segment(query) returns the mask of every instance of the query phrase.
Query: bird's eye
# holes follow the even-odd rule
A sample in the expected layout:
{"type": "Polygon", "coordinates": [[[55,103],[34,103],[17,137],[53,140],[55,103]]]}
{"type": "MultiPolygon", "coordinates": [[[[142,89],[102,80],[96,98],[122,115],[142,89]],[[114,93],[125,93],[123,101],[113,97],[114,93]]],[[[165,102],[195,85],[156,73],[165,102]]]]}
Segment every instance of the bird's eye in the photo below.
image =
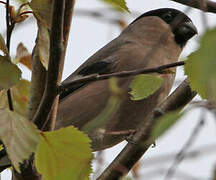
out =
{"type": "Polygon", "coordinates": [[[164,14],[162,18],[168,23],[170,23],[173,19],[173,14],[172,16],[171,12],[167,12],[169,13],[164,14]]]}

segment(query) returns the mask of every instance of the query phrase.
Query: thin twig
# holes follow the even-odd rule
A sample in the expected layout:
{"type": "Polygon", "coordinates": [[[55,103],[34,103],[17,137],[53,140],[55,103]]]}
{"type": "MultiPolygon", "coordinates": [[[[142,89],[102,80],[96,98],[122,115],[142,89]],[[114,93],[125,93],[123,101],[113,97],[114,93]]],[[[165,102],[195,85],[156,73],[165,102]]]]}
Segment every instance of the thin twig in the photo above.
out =
{"type": "Polygon", "coordinates": [[[216,103],[212,101],[207,101],[202,100],[198,101],[194,101],[189,104],[190,105],[192,105],[194,107],[202,107],[208,109],[210,112],[215,113],[216,107],[216,103]]]}
{"type": "Polygon", "coordinates": [[[186,79],[165,101],[161,103],[162,104],[157,107],[161,110],[159,111],[154,111],[151,116],[147,121],[140,125],[141,129],[134,134],[132,141],[135,143],[128,143],[125,147],[115,159],[106,169],[101,175],[98,179],[99,180],[115,180],[127,174],[137,161],[138,161],[151,145],[153,143],[150,139],[150,134],[153,128],[155,123],[157,122],[157,118],[162,114],[157,112],[163,112],[165,113],[181,108],[191,101],[196,94],[196,92],[192,91],[186,79]]]}
{"type": "MultiPolygon", "coordinates": [[[[164,174],[167,170],[167,169],[163,167],[165,166],[154,166],[156,167],[152,170],[145,173],[143,173],[139,176],[144,177],[146,178],[144,179],[156,179],[156,177],[160,177],[159,179],[161,179],[161,176],[165,175],[164,174]]],[[[211,180],[210,178],[206,177],[199,177],[197,174],[197,177],[193,176],[195,175],[191,173],[193,172],[187,172],[179,170],[176,173],[175,180],[211,180]]]]}
{"type": "Polygon", "coordinates": [[[0,1],[0,3],[4,4],[5,6],[6,4],[6,2],[2,1],[0,1]]]}
{"type": "MultiPolygon", "coordinates": [[[[141,168],[145,168],[146,169],[151,167],[160,166],[165,166],[165,164],[170,162],[171,161],[175,158],[177,153],[175,152],[169,152],[171,153],[166,153],[159,155],[155,155],[157,156],[150,157],[144,160],[141,160],[141,168]]],[[[188,152],[186,152],[184,158],[188,160],[192,160],[191,161],[196,159],[201,158],[204,156],[208,156],[213,155],[215,154],[216,144],[210,144],[208,145],[203,145],[194,147],[193,149],[188,152]]]]}
{"type": "Polygon", "coordinates": [[[27,14],[33,14],[33,11],[25,11],[19,14],[19,16],[21,16],[27,14]]]}
{"type": "MultiPolygon", "coordinates": [[[[14,21],[13,23],[10,16],[9,5],[9,0],[7,0],[6,3],[6,19],[7,33],[6,46],[7,44],[8,53],[10,53],[10,42],[13,29],[15,24],[14,25],[14,21]]],[[[12,97],[11,95],[11,91],[9,88],[7,91],[7,95],[9,108],[12,112],[14,110],[13,105],[12,97]]]]}
{"type": "Polygon", "coordinates": [[[179,61],[181,62],[177,62],[164,65],[151,68],[147,68],[134,70],[130,71],[125,71],[117,72],[109,74],[100,75],[96,74],[85,76],[81,78],[69,81],[68,83],[68,81],[65,83],[59,86],[59,93],[61,93],[64,91],[71,90],[69,89],[74,87],[73,86],[78,84],[85,83],[102,80],[108,79],[112,77],[116,77],[120,78],[142,74],[157,73],[168,73],[164,70],[175,67],[184,65],[186,63],[183,61],[179,61]]]}
{"type": "MultiPolygon", "coordinates": [[[[184,5],[185,5],[195,8],[202,10],[200,8],[200,0],[170,0],[184,5]]],[[[207,0],[206,1],[206,12],[209,12],[216,13],[216,2],[211,1],[207,0]]]]}
{"type": "MultiPolygon", "coordinates": [[[[76,16],[83,16],[97,18],[104,18],[108,19],[112,17],[120,16],[124,13],[115,10],[111,8],[104,8],[90,9],[86,9],[80,8],[79,9],[75,9],[75,11],[74,12],[76,16]]],[[[130,16],[135,17],[139,16],[140,14],[140,12],[136,11],[133,10],[130,14],[130,16]]]]}
{"type": "Polygon", "coordinates": [[[6,19],[7,33],[7,38],[6,42],[8,50],[9,53],[10,49],[10,43],[11,35],[14,25],[14,24],[15,23],[11,22],[11,18],[9,8],[9,0],[7,0],[6,5],[6,19]]]}
{"type": "MultiPolygon", "coordinates": [[[[99,20],[103,23],[108,23],[113,24],[115,25],[119,23],[119,21],[123,21],[121,20],[123,19],[121,15],[123,14],[121,13],[115,14],[115,16],[110,16],[110,14],[113,14],[112,9],[106,9],[94,10],[90,10],[84,9],[86,10],[80,9],[75,11],[75,15],[80,16],[85,16],[89,18],[90,17],[94,18],[94,20],[99,20]]],[[[141,14],[140,13],[136,13],[136,15],[134,12],[129,15],[133,16],[137,16],[141,14]]]]}
{"type": "Polygon", "coordinates": [[[50,53],[48,69],[45,91],[42,98],[40,105],[33,119],[33,121],[38,127],[40,129],[42,128],[48,117],[50,111],[52,107],[54,101],[57,95],[58,87],[57,85],[59,73],[59,66],[60,66],[63,53],[63,28],[64,10],[65,2],[64,0],[58,1],[60,0],[56,0],[52,3],[54,3],[53,7],[52,20],[51,26],[50,41],[50,53]]]}
{"type": "Polygon", "coordinates": [[[202,114],[199,121],[191,134],[191,135],[188,140],[177,155],[176,155],[175,159],[173,163],[169,169],[164,179],[165,180],[171,179],[173,176],[177,168],[177,167],[182,161],[185,158],[187,150],[190,148],[195,141],[198,136],[198,135],[200,131],[203,127],[205,121],[204,116],[205,118],[205,113],[202,113],[202,114]]]}

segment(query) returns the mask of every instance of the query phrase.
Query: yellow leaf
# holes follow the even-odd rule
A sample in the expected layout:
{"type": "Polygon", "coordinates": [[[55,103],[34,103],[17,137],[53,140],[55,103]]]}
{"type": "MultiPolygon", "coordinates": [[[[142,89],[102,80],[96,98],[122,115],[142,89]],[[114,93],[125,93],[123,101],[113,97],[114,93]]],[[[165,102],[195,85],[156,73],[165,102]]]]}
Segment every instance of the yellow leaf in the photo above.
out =
{"type": "Polygon", "coordinates": [[[38,45],[39,57],[41,62],[47,71],[48,68],[49,56],[50,42],[49,33],[48,29],[43,25],[44,24],[38,23],[38,29],[39,27],[38,32],[39,30],[38,35],[38,45]]]}
{"type": "Polygon", "coordinates": [[[17,63],[19,62],[20,63],[24,65],[29,69],[32,70],[31,58],[31,54],[30,54],[25,46],[21,43],[19,43],[18,47],[17,45],[16,56],[14,62],[17,63]]]}

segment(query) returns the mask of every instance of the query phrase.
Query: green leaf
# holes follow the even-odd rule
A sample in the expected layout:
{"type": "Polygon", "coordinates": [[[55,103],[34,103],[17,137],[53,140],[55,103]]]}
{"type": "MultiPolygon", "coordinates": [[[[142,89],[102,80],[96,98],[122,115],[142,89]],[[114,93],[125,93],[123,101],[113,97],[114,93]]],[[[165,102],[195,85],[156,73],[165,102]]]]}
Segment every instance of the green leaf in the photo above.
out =
{"type": "Polygon", "coordinates": [[[70,127],[63,128],[56,131],[49,132],[45,132],[41,134],[41,142],[38,146],[35,156],[35,164],[38,172],[42,174],[44,180],[57,180],[68,179],[72,180],[83,179],[83,180],[88,179],[89,175],[91,172],[91,161],[93,157],[90,146],[90,139],[83,133],[72,126],[68,126],[70,127]]]}
{"type": "Polygon", "coordinates": [[[0,138],[3,142],[9,155],[10,160],[12,161],[13,165],[18,172],[20,172],[19,167],[20,163],[29,158],[30,155],[36,151],[36,148],[38,143],[40,139],[39,134],[34,124],[27,120],[23,117],[16,113],[11,111],[8,109],[3,109],[5,110],[0,109],[0,138]]]}
{"type": "Polygon", "coordinates": [[[130,12],[128,6],[127,8],[127,4],[125,0],[103,0],[104,2],[110,5],[116,9],[121,11],[125,11],[130,12]]]}
{"type": "Polygon", "coordinates": [[[141,100],[145,98],[146,98],[151,95],[158,90],[161,86],[163,82],[163,79],[161,77],[154,75],[139,75],[134,78],[130,85],[131,91],[128,93],[132,95],[131,100],[141,100]]]}
{"type": "Polygon", "coordinates": [[[154,128],[152,132],[152,136],[151,137],[152,141],[154,141],[160,136],[163,134],[170,128],[182,117],[183,113],[179,113],[179,111],[172,111],[174,112],[169,112],[167,113],[163,116],[158,119],[156,124],[155,124],[154,128]]]}
{"type": "MultiPolygon", "coordinates": [[[[26,109],[28,101],[29,90],[30,86],[30,82],[26,80],[23,79],[19,81],[20,82],[11,88],[11,90],[10,88],[13,101],[14,111],[19,114],[23,116],[27,115],[26,114],[26,109]]],[[[0,109],[4,109],[8,108],[7,90],[2,90],[0,93],[0,109]]]]}
{"type": "Polygon", "coordinates": [[[14,64],[10,62],[6,56],[0,56],[0,90],[4,89],[8,89],[14,85],[18,83],[21,77],[21,72],[19,68],[14,64]]]}
{"type": "Polygon", "coordinates": [[[185,68],[185,72],[188,76],[190,82],[191,88],[199,93],[203,99],[216,100],[216,49],[215,51],[216,43],[216,29],[213,29],[206,32],[201,39],[199,49],[195,52],[191,54],[186,62],[185,68]]]}
{"type": "Polygon", "coordinates": [[[1,34],[0,35],[0,50],[3,51],[4,54],[7,55],[8,55],[8,50],[6,46],[5,42],[1,34]]]}

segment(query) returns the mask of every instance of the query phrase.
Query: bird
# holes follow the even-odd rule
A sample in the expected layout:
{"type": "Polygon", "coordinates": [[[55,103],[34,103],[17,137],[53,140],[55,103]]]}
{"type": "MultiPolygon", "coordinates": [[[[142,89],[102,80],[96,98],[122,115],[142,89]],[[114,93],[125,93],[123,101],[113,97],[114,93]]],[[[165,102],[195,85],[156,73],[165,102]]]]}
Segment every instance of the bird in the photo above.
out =
{"type": "MultiPolygon", "coordinates": [[[[150,68],[176,62],[188,40],[198,33],[196,28],[191,19],[181,11],[171,8],[162,8],[149,11],[143,14],[130,23],[121,33],[118,37],[113,40],[98,51],[86,61],[74,72],[62,82],[62,86],[67,83],[85,76],[96,74],[100,75],[133,70],[144,68],[150,68]]],[[[168,95],[174,82],[175,74],[171,73],[166,73],[161,75],[164,80],[162,85],[155,93],[144,99],[137,101],[130,100],[130,84],[135,77],[130,77],[118,78],[118,86],[125,94],[121,100],[120,106],[117,109],[106,122],[92,130],[85,130],[84,128],[89,122],[99,120],[97,118],[104,109],[113,93],[109,87],[110,83],[109,79],[98,81],[78,84],[62,92],[59,97],[59,104],[56,121],[55,130],[72,125],[88,134],[91,140],[91,146],[93,151],[99,151],[114,146],[127,138],[128,132],[138,131],[140,123],[148,119],[151,113],[157,105],[165,99],[168,95]],[[125,134],[121,132],[126,132],[125,134]]],[[[0,153],[0,172],[11,165],[10,160],[6,154],[5,148],[0,153]]],[[[175,68],[171,70],[175,71],[175,68]]]]}
{"type": "MultiPolygon", "coordinates": [[[[62,85],[76,79],[95,74],[100,75],[118,72],[127,71],[160,66],[171,63],[177,62],[182,51],[188,40],[197,34],[197,30],[191,19],[185,14],[177,9],[169,8],[162,8],[149,11],[143,14],[130,23],[120,34],[120,35],[106,45],[98,51],[86,61],[74,72],[62,82],[62,85]]],[[[127,138],[127,132],[137,131],[141,122],[145,121],[156,106],[164,100],[168,95],[172,87],[176,73],[165,73],[160,75],[164,80],[160,88],[150,96],[144,99],[136,101],[131,100],[130,89],[130,84],[135,77],[129,77],[117,78],[117,82],[118,86],[125,94],[121,101],[120,105],[107,121],[90,131],[85,130],[91,140],[91,146],[94,152],[114,146],[127,138]],[[126,132],[125,134],[119,132],[126,132]]],[[[82,131],[86,125],[92,121],[97,120],[97,118],[106,106],[109,99],[113,95],[109,87],[110,83],[109,79],[85,83],[82,83],[66,90],[60,94],[59,103],[57,114],[55,129],[58,129],[72,125],[82,131]]]]}

